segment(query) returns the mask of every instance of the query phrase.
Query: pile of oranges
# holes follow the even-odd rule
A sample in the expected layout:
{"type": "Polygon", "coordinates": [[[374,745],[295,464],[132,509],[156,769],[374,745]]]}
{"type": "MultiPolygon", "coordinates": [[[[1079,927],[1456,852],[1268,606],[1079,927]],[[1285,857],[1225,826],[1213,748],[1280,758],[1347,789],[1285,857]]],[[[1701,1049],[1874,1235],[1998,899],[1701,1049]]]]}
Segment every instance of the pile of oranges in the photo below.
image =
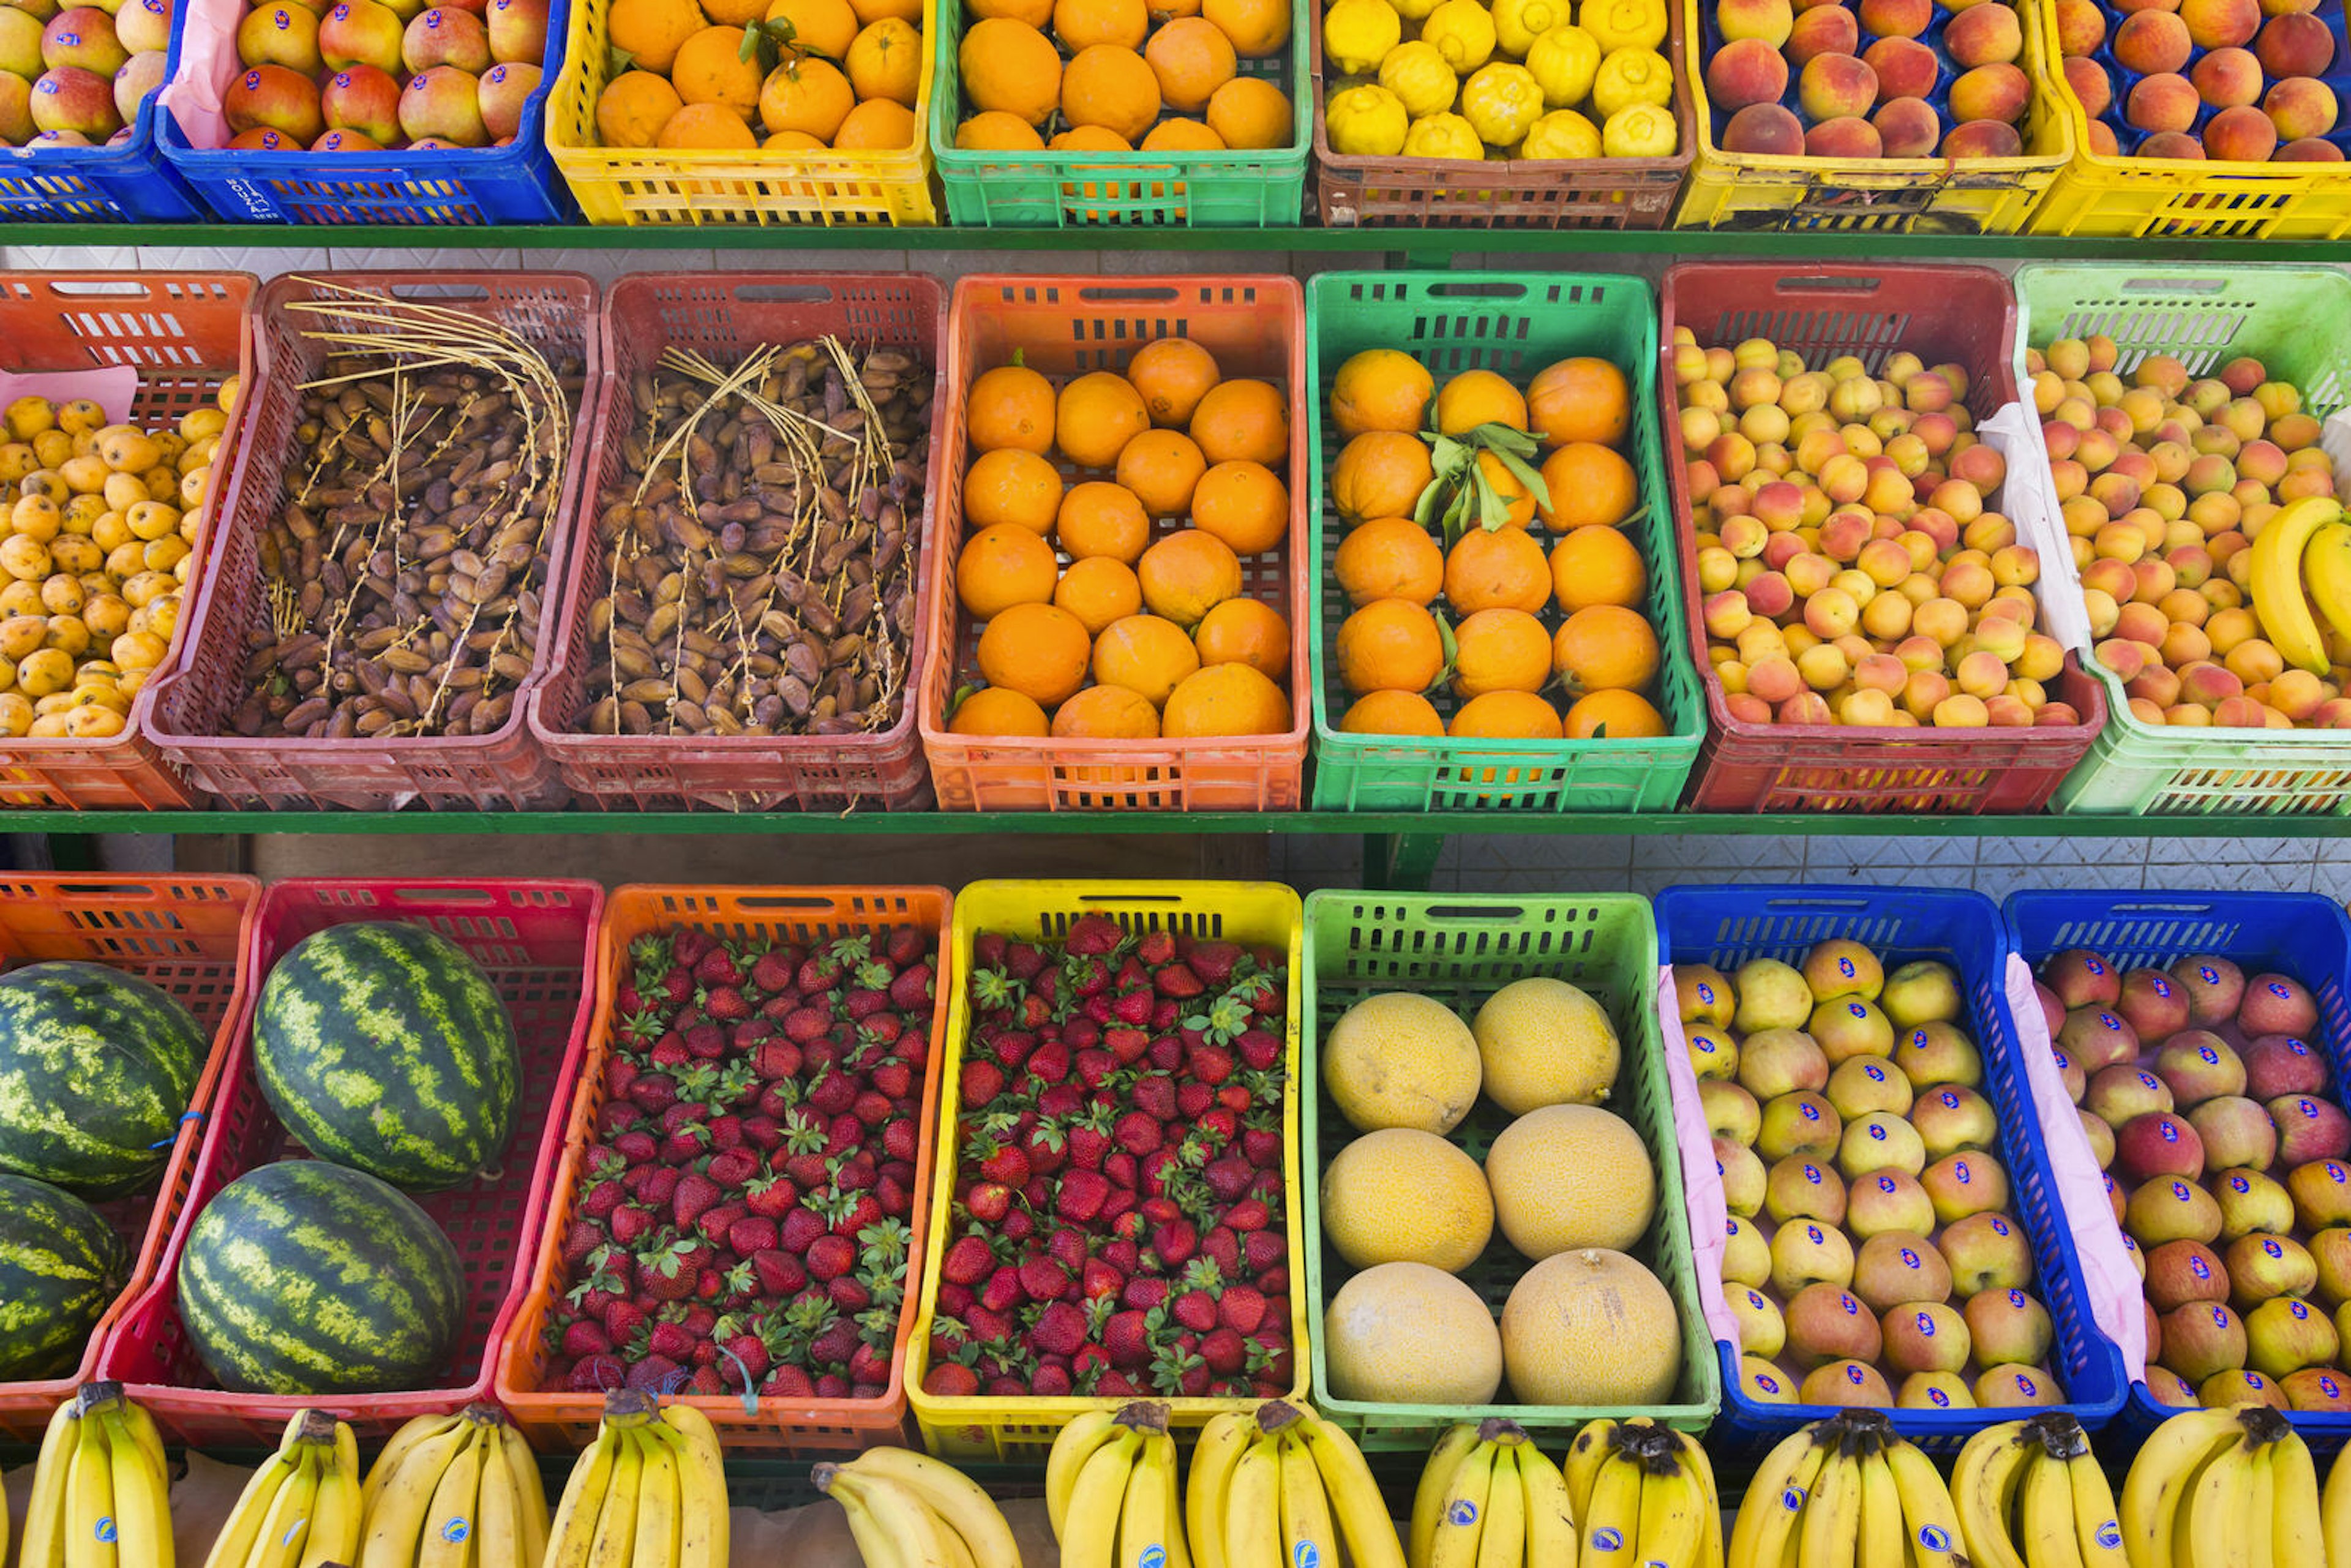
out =
{"type": "Polygon", "coordinates": [[[1270,80],[1239,73],[1239,60],[1276,57],[1290,37],[1290,0],[966,0],[970,23],[957,51],[965,117],[956,132],[957,148],[986,151],[1178,152],[1272,149],[1291,145],[1296,127],[1290,98],[1270,80]]]}
{"type": "Polygon", "coordinates": [[[1570,357],[1542,368],[1522,388],[1493,370],[1466,370],[1437,388],[1427,368],[1398,350],[1364,350],[1342,364],[1330,388],[1330,422],[1345,442],[1332,470],[1332,502],[1347,531],[1332,560],[1333,576],[1353,607],[1337,632],[1335,675],[1353,700],[1339,727],[1361,734],[1523,739],[1663,737],[1669,727],[1647,695],[1661,667],[1658,637],[1642,609],[1650,588],[1643,558],[1624,530],[1642,510],[1635,468],[1622,451],[1631,430],[1630,390],[1624,371],[1604,358],[1570,357]],[[1432,511],[1461,517],[1448,547],[1429,526],[1432,511]],[[1466,507],[1444,505],[1442,492],[1467,486],[1478,493],[1466,507]]]}
{"type": "Polygon", "coordinates": [[[984,686],[965,693],[948,717],[952,732],[967,735],[1108,739],[1278,734],[1290,730],[1290,624],[1282,612],[1245,593],[1243,559],[1279,553],[1288,538],[1290,417],[1284,392],[1264,380],[1225,377],[1210,351],[1187,339],[1169,337],[1139,349],[1123,374],[1104,370],[1074,376],[1059,386],[1017,360],[980,374],[968,390],[965,428],[970,456],[961,496],[967,535],[956,562],[955,589],[963,612],[979,630],[974,659],[984,686]]]}
{"type": "Polygon", "coordinates": [[[608,26],[616,71],[597,99],[598,141],[606,147],[716,150],[899,151],[918,145],[915,107],[923,56],[922,0],[614,0],[608,26]]]}

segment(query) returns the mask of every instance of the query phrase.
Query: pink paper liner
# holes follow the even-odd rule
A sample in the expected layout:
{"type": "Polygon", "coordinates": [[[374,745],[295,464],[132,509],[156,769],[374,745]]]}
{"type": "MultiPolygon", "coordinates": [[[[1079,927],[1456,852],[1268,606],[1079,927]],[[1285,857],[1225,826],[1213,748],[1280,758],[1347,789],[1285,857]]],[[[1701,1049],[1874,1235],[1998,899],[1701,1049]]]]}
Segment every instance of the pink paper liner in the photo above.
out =
{"type": "Polygon", "coordinates": [[[244,0],[179,0],[183,16],[178,67],[160,92],[159,106],[171,111],[193,148],[214,151],[224,147],[232,137],[221,107],[226,86],[243,68],[234,45],[235,31],[245,12],[244,0]]]}
{"type": "Polygon", "coordinates": [[[1728,1218],[1727,1204],[1682,1027],[1670,965],[1659,966],[1658,1016],[1665,1045],[1666,1067],[1683,1174],[1685,1201],[1697,1267],[1697,1282],[1702,1310],[1713,1338],[1739,1348],[1742,1343],[1740,1322],[1729,1308],[1721,1283],[1728,1218]]]}
{"type": "MultiPolygon", "coordinates": [[[[99,404],[110,423],[128,422],[138,389],[139,374],[135,366],[120,365],[78,371],[0,372],[0,408],[24,396],[40,396],[57,403],[86,398],[99,404]]],[[[104,309],[104,296],[92,296],[92,308],[104,309]]]]}

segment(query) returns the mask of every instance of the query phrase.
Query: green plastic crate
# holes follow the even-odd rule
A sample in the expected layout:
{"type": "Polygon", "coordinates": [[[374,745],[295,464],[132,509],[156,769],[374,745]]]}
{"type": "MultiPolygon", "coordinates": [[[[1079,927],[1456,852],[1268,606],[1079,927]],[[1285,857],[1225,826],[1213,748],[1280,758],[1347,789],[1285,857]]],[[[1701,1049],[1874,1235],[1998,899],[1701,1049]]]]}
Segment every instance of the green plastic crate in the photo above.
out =
{"type": "MultiPolygon", "coordinates": [[[[1315,1405],[1368,1450],[1426,1452],[1442,1432],[1457,1423],[1504,1416],[1542,1437],[1565,1437],[1596,1416],[1646,1414],[1684,1431],[1704,1433],[1722,1399],[1719,1364],[1699,1302],[1674,1120],[1655,1007],[1658,970],[1656,926],[1649,901],[1634,894],[1520,897],[1328,891],[1307,897],[1301,1003],[1301,1189],[1315,1405]],[[1318,1197],[1323,1165],[1356,1135],[1322,1088],[1318,1064],[1320,1036],[1351,1004],[1376,992],[1409,988],[1468,1014],[1502,985],[1536,975],[1565,980],[1583,988],[1605,1009],[1623,1042],[1623,1068],[1608,1105],[1644,1137],[1656,1169],[1656,1216],[1648,1233],[1632,1251],[1665,1283],[1680,1316],[1684,1367],[1671,1404],[1640,1410],[1505,1405],[1468,1407],[1374,1404],[1337,1399],[1329,1391],[1321,1327],[1328,1300],[1353,1271],[1322,1240],[1318,1197]]],[[[1498,1312],[1530,1264],[1498,1230],[1485,1252],[1462,1276],[1498,1312]]],[[[1479,1160],[1512,1118],[1483,1096],[1450,1137],[1479,1160]]]]}
{"type": "Polygon", "coordinates": [[[1283,148],[1249,151],[1094,152],[971,151],[956,147],[956,133],[966,110],[957,60],[967,16],[958,0],[938,0],[934,79],[928,133],[951,224],[997,227],[1259,227],[1297,225],[1302,221],[1312,99],[1305,52],[1310,26],[1305,0],[1291,0],[1291,39],[1271,57],[1238,58],[1238,74],[1270,79],[1290,96],[1293,111],[1293,136],[1283,148]]]}
{"type": "MultiPolygon", "coordinates": [[[[1351,609],[1332,569],[1344,530],[1330,500],[1327,476],[1343,442],[1326,426],[1324,399],[1313,399],[1309,419],[1314,511],[1311,551],[1319,570],[1310,617],[1315,745],[1312,801],[1317,810],[1470,810],[1526,813],[1673,810],[1700,750],[1705,708],[1687,636],[1653,383],[1658,361],[1656,302],[1649,284],[1635,277],[1560,274],[1341,272],[1318,275],[1307,284],[1308,360],[1324,388],[1345,358],[1367,348],[1400,348],[1428,366],[1439,382],[1466,369],[1489,368],[1520,382],[1560,358],[1584,353],[1610,359],[1627,373],[1634,419],[1630,451],[1646,511],[1625,526],[1649,573],[1647,614],[1657,632],[1662,663],[1653,699],[1672,734],[1654,739],[1453,740],[1356,735],[1336,727],[1350,700],[1336,675],[1336,632],[1351,609]]],[[[1457,701],[1442,692],[1430,699],[1449,717],[1457,701]]],[[[1555,631],[1559,613],[1547,608],[1544,624],[1555,631]]]]}
{"type": "MultiPolygon", "coordinates": [[[[2012,278],[2020,309],[2016,345],[2019,384],[2025,387],[2025,349],[2064,338],[2105,334],[2116,341],[2122,374],[2153,353],[2175,355],[2194,376],[2210,373],[2232,358],[2251,354],[2303,391],[2305,411],[2324,417],[2351,402],[2351,277],[2331,268],[2037,264],[2022,267],[2012,278]]],[[[2052,807],[2066,813],[2133,815],[2351,814],[2351,731],[2188,728],[2149,726],[2131,714],[2122,684],[2085,649],[2082,661],[2107,690],[2109,718],[2086,756],[2061,785],[2052,807]]],[[[2057,569],[2044,574],[2043,593],[2060,583],[2079,599],[2079,579],[2064,555],[2044,549],[2057,569]]],[[[2064,534],[2044,486],[2054,536],[2064,534]]]]}

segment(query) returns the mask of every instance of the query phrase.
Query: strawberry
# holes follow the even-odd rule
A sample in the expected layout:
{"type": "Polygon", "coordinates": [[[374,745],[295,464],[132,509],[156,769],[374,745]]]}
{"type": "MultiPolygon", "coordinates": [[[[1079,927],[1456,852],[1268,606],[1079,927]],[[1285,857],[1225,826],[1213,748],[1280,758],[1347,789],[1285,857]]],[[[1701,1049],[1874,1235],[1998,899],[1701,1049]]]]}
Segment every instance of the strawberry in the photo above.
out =
{"type": "Polygon", "coordinates": [[[1136,960],[1148,967],[1155,968],[1169,964],[1176,956],[1176,941],[1173,933],[1163,929],[1147,933],[1137,941],[1134,955],[1136,960]]]}
{"type": "Polygon", "coordinates": [[[649,1354],[682,1363],[693,1355],[695,1349],[695,1336],[679,1322],[665,1318],[652,1322],[646,1345],[649,1354]]]}
{"type": "Polygon", "coordinates": [[[694,1223],[694,1231],[713,1249],[725,1246],[729,1230],[734,1224],[745,1217],[746,1211],[741,1203],[723,1203],[705,1209],[694,1223]]]}
{"type": "Polygon", "coordinates": [[[1143,1029],[1120,1026],[1106,1029],[1103,1037],[1104,1046],[1121,1065],[1131,1065],[1144,1056],[1151,1040],[1151,1035],[1143,1029]]]}
{"type": "Polygon", "coordinates": [[[622,1387],[629,1372],[616,1355],[601,1354],[582,1358],[574,1364],[563,1381],[567,1391],[580,1393],[606,1393],[622,1387]]]}
{"type": "Polygon", "coordinates": [[[1244,1156],[1250,1165],[1266,1171],[1279,1171],[1282,1155],[1282,1140],[1279,1132],[1269,1128],[1249,1128],[1242,1133],[1242,1149],[1244,1156]]]}
{"type": "Polygon", "coordinates": [[[611,1228],[613,1240],[621,1246],[628,1247],[645,1238],[654,1228],[654,1218],[650,1210],[634,1206],[624,1206],[613,1214],[611,1220],[611,1228]]]}
{"type": "Polygon", "coordinates": [[[934,1365],[925,1375],[923,1385],[926,1393],[938,1397],[962,1397],[975,1396],[980,1392],[980,1382],[970,1368],[956,1363],[948,1362],[934,1365]]]}
{"type": "Polygon", "coordinates": [[[1101,1259],[1089,1259],[1082,1265],[1080,1293],[1086,1299],[1116,1298],[1128,1283],[1124,1277],[1101,1259]]]}
{"type": "Polygon", "coordinates": [[[1067,1356],[1074,1354],[1085,1342],[1087,1335],[1086,1316],[1082,1310],[1069,1302],[1055,1300],[1046,1306],[1028,1335],[1029,1344],[1042,1354],[1067,1356]]]}
{"type": "Polygon", "coordinates": [[[1003,1092],[1005,1081],[1003,1070],[994,1062],[986,1061],[969,1061],[963,1065],[960,1081],[961,1103],[967,1109],[980,1109],[994,1102],[1003,1092]]]}
{"type": "Polygon", "coordinates": [[[1191,1047],[1187,1054],[1186,1069],[1192,1077],[1201,1083],[1213,1086],[1223,1083],[1235,1071],[1236,1059],[1232,1052],[1221,1047],[1203,1043],[1191,1047]]]}
{"type": "Polygon", "coordinates": [[[678,1241],[639,1256],[640,1285],[646,1294],[657,1301],[677,1301],[694,1293],[698,1281],[698,1268],[693,1260],[695,1250],[687,1242],[678,1241]]]}
{"type": "Polygon", "coordinates": [[[1119,1023],[1133,1028],[1139,1028],[1149,1023],[1154,1009],[1154,998],[1148,989],[1137,988],[1120,993],[1113,998],[1110,1009],[1113,1018],[1119,1023]]]}
{"type": "Polygon", "coordinates": [[[1184,1047],[1180,1039],[1172,1035],[1161,1035],[1152,1040],[1146,1051],[1145,1057],[1153,1067],[1162,1072],[1174,1072],[1182,1067],[1184,1060],[1184,1047]]]}
{"type": "Polygon", "coordinates": [[[1057,1210],[1063,1218],[1080,1223],[1091,1221],[1101,1214],[1111,1195],[1111,1183],[1100,1173],[1081,1169],[1064,1174],[1055,1205],[1057,1210]]]}
{"type": "Polygon", "coordinates": [[[727,1229],[725,1245],[739,1256],[747,1258],[775,1247],[778,1239],[777,1220],[762,1216],[747,1216],[736,1220],[727,1229]]]}
{"type": "Polygon", "coordinates": [[[559,1341],[561,1354],[576,1361],[588,1356],[608,1354],[613,1348],[608,1331],[598,1321],[584,1318],[571,1322],[563,1328],[559,1341]]]}
{"type": "Polygon", "coordinates": [[[912,1068],[904,1061],[893,1059],[877,1063],[868,1074],[870,1088],[893,1101],[905,1101],[914,1093],[915,1082],[912,1068]]]}
{"type": "Polygon", "coordinates": [[[1243,1030],[1232,1043],[1243,1064],[1253,1071],[1269,1071],[1280,1061],[1283,1054],[1282,1041],[1269,1030],[1259,1028],[1243,1030]]]}
{"type": "Polygon", "coordinates": [[[1008,1312],[1019,1306],[1026,1298],[1018,1270],[1009,1265],[1003,1265],[995,1270],[978,1291],[980,1304],[993,1312],[1008,1312]]]}
{"type": "Polygon", "coordinates": [[[1069,1367],[1050,1364],[1040,1365],[1030,1376],[1029,1393],[1039,1397],[1062,1397],[1071,1393],[1075,1387],[1073,1378],[1069,1367]]]}
{"type": "Polygon", "coordinates": [[[1246,1270],[1251,1275],[1259,1274],[1284,1262],[1288,1255],[1286,1240],[1280,1235],[1268,1229],[1252,1230],[1241,1239],[1242,1260],[1246,1270]]]}
{"type": "Polygon", "coordinates": [[[1011,1190],[999,1184],[978,1184],[965,1196],[965,1206],[973,1218],[985,1223],[995,1224],[1006,1218],[1013,1196],[1011,1190]]]}
{"type": "Polygon", "coordinates": [[[628,1388],[657,1396],[674,1393],[689,1380],[691,1375],[676,1364],[662,1357],[648,1356],[634,1363],[628,1370],[625,1382],[628,1388]]]}
{"type": "Polygon", "coordinates": [[[1251,1198],[1236,1204],[1228,1209],[1224,1218],[1227,1225],[1238,1231],[1250,1232],[1262,1232],[1270,1222],[1267,1207],[1263,1202],[1251,1198]]]}
{"type": "Polygon", "coordinates": [[[812,1242],[807,1249],[806,1261],[809,1275],[817,1281],[828,1281],[849,1272],[855,1263],[855,1247],[849,1238],[828,1234],[812,1242]]]}
{"type": "Polygon", "coordinates": [[[829,1233],[829,1221],[804,1203],[786,1215],[779,1225],[778,1247],[788,1252],[804,1255],[819,1239],[829,1233]]]}
{"type": "Polygon", "coordinates": [[[1185,955],[1186,965],[1207,986],[1213,988],[1221,988],[1228,983],[1237,964],[1243,956],[1241,949],[1234,944],[1219,941],[1195,942],[1185,955]]]}
{"type": "Polygon", "coordinates": [[[628,1343],[647,1322],[647,1315],[634,1301],[622,1300],[613,1301],[604,1308],[601,1320],[608,1338],[616,1345],[628,1343]]]}
{"type": "Polygon", "coordinates": [[[1217,1300],[1218,1322],[1222,1328],[1244,1335],[1254,1334],[1265,1321],[1267,1308],[1264,1297],[1253,1288],[1243,1285],[1232,1285],[1226,1288],[1217,1300]]]}
{"type": "MultiPolygon", "coordinates": [[[[1073,1058],[1073,1069],[1081,1084],[1089,1091],[1101,1088],[1121,1065],[1121,1057],[1108,1049],[1080,1051],[1073,1058]]],[[[1130,1033],[1134,1031],[1113,1031],[1130,1033]]]]}
{"type": "Polygon", "coordinates": [[[1041,1301],[1058,1301],[1070,1291],[1071,1281],[1069,1272],[1050,1257],[1031,1256],[1021,1261],[1018,1271],[1020,1286],[1031,1300],[1041,1301]]]}
{"type": "Polygon", "coordinates": [[[1196,1333],[1205,1333],[1217,1327],[1215,1301],[1206,1291],[1193,1290],[1173,1296],[1169,1305],[1170,1316],[1186,1328],[1196,1333]]]}
{"type": "Polygon", "coordinates": [[[751,1016],[751,1006],[743,992],[733,984],[712,987],[703,994],[702,1006],[710,1019],[723,1021],[737,1021],[751,1016]]]}
{"type": "Polygon", "coordinates": [[[1113,1128],[1113,1138],[1126,1154],[1140,1157],[1159,1149],[1164,1135],[1160,1120],[1143,1111],[1133,1111],[1120,1117],[1113,1128]]]}
{"type": "Polygon", "coordinates": [[[732,1356],[733,1362],[720,1375],[722,1385],[728,1388],[754,1387],[768,1370],[770,1358],[768,1347],[758,1336],[748,1333],[740,1333],[724,1341],[723,1348],[732,1356]]]}
{"type": "Polygon", "coordinates": [[[1246,1361],[1246,1349],[1242,1335],[1231,1328],[1220,1327],[1206,1334],[1201,1341],[1200,1355],[1207,1370],[1217,1377],[1233,1377],[1243,1370],[1246,1361]]]}
{"type": "Polygon", "coordinates": [[[935,999],[935,972],[930,964],[917,960],[903,968],[890,982],[887,988],[888,1004],[906,1013],[927,1012],[935,999]]]}
{"type": "Polygon", "coordinates": [[[1181,963],[1173,963],[1157,970],[1154,977],[1154,988],[1161,997],[1186,999],[1201,995],[1205,988],[1200,978],[1192,969],[1181,963]]]}
{"type": "Polygon", "coordinates": [[[1046,1239],[1046,1254],[1072,1274],[1082,1269],[1089,1256],[1089,1245],[1083,1233],[1074,1228],[1065,1227],[1055,1229],[1046,1239]]]}
{"type": "Polygon", "coordinates": [[[779,1250],[768,1250],[753,1254],[750,1258],[758,1291],[762,1296],[772,1299],[792,1295],[804,1288],[808,1281],[806,1270],[799,1260],[779,1250]]]}
{"type": "Polygon", "coordinates": [[[1087,956],[1100,956],[1113,953],[1123,939],[1123,934],[1114,920],[1097,913],[1087,913],[1073,921],[1064,938],[1063,946],[1068,953],[1087,956]]]}
{"type": "Polygon", "coordinates": [[[708,1128],[699,1122],[692,1122],[680,1126],[663,1138],[658,1156],[664,1165],[677,1166],[687,1165],[700,1156],[708,1139],[708,1128]]]}
{"type": "Polygon", "coordinates": [[[1162,1268],[1179,1268],[1193,1257],[1198,1249],[1198,1233],[1188,1221],[1178,1218],[1162,1223],[1153,1231],[1150,1243],[1152,1251],[1162,1268]]]}
{"type": "Polygon", "coordinates": [[[977,1235],[967,1235],[952,1243],[944,1257],[941,1267],[941,1276],[944,1281],[967,1286],[977,1285],[995,1268],[995,1260],[985,1240],[977,1235]]]}
{"type": "MultiPolygon", "coordinates": [[[[1152,1353],[1147,1333],[1145,1313],[1132,1310],[1116,1312],[1104,1324],[1101,1342],[1114,1368],[1130,1370],[1142,1368],[1149,1364],[1152,1353]]],[[[1097,1395],[1106,1393],[1107,1377],[1096,1388],[1097,1395]]]]}
{"type": "Polygon", "coordinates": [[[1171,1292],[1168,1281],[1164,1278],[1149,1276],[1137,1276],[1127,1280],[1118,1297],[1121,1306],[1132,1310],[1147,1311],[1160,1306],[1167,1301],[1171,1292]]]}
{"type": "Polygon", "coordinates": [[[689,1173],[681,1176],[673,1200],[673,1214],[675,1224],[682,1228],[693,1228],[703,1214],[720,1202],[724,1196],[722,1187],[704,1174],[689,1173]]]}
{"type": "Polygon", "coordinates": [[[705,1176],[723,1190],[732,1191],[742,1187],[759,1173],[760,1163],[756,1153],[738,1147],[715,1155],[705,1168],[705,1176]]]}
{"type": "Polygon", "coordinates": [[[561,1255],[567,1274],[577,1273],[590,1255],[604,1245],[604,1235],[597,1226],[581,1221],[575,1221],[566,1231],[561,1249],[561,1255]]]}
{"type": "Polygon", "coordinates": [[[1225,1226],[1217,1226],[1200,1239],[1199,1254],[1216,1265],[1221,1276],[1228,1279],[1244,1277],[1241,1245],[1238,1233],[1225,1226]]]}
{"type": "Polygon", "coordinates": [[[881,1142],[884,1154],[894,1159],[911,1161],[918,1150],[918,1128],[914,1117],[899,1116],[883,1124],[881,1142]]]}
{"type": "Polygon", "coordinates": [[[766,1176],[748,1182],[745,1191],[745,1204],[750,1214],[778,1221],[791,1212],[799,1198],[799,1190],[794,1183],[782,1176],[766,1176]]]}

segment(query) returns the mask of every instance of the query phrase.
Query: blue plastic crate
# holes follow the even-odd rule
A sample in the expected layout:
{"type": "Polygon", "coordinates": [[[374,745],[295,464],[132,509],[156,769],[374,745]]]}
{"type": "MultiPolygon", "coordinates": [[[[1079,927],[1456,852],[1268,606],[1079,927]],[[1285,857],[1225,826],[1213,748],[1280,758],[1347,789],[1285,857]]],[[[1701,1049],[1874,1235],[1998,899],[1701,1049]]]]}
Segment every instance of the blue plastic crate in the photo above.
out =
{"type": "MultiPolygon", "coordinates": [[[[2351,1083],[2351,997],[2346,997],[2346,976],[2351,976],[2351,916],[2335,901],[2315,894],[2179,892],[2049,892],[2013,893],[2001,906],[2012,946],[2034,967],[2055,952],[2086,946],[2122,967],[2165,966],[2192,953],[2218,953],[2252,973],[2266,969],[2288,974],[2308,987],[2318,1008],[2320,1045],[2334,1080],[2332,1097],[2343,1103],[2345,1083],[2351,1083]]],[[[2180,1407],[2157,1403],[2144,1382],[2134,1382],[2116,1432],[2132,1447],[2180,1407]]],[[[2291,1413],[2290,1419],[2315,1453],[2331,1454],[2351,1445],[2351,1414],[2291,1413]]]]}
{"type": "MultiPolygon", "coordinates": [[[[2000,1123],[1997,1155],[2011,1176],[2013,1202],[2034,1249],[2038,1291],[2053,1315],[2057,1367],[2068,1400],[2059,1406],[2090,1430],[2100,1429],[2120,1412],[2126,1397],[2121,1354],[2087,1316],[2085,1289],[2036,1122],[2027,1107],[2017,1042],[1999,984],[2011,949],[1999,910],[1983,895],[1966,891],[1744,884],[1668,887],[1655,899],[1661,963],[1707,963],[1727,971],[1754,957],[1773,957],[1796,964],[1815,943],[1842,938],[1865,944],[1892,966],[1915,959],[1937,958],[1952,966],[1962,977],[1963,1025],[1983,1053],[1986,1092],[2000,1123]]],[[[1710,1437],[1732,1455],[1754,1458],[1802,1425],[1834,1414],[1829,1406],[1760,1405],[1739,1391],[1737,1349],[1718,1341],[1724,1374],[1722,1410],[1710,1437]]],[[[2011,1410],[1933,1411],[1899,1409],[1886,1411],[1898,1430],[1931,1453],[1954,1454],[1975,1431],[2018,1414],[2011,1410]]]]}
{"type": "MultiPolygon", "coordinates": [[[[577,222],[577,210],[545,144],[546,104],[559,77],[569,0],[550,0],[542,82],[528,99],[517,135],[509,147],[330,154],[197,148],[168,110],[157,113],[156,139],[171,166],[222,219],[231,222],[302,225],[399,225],[441,226],[577,222]]],[[[174,34],[166,78],[177,78],[185,22],[174,34]]]]}
{"type": "MultiPolygon", "coordinates": [[[[169,167],[158,141],[163,114],[152,92],[140,107],[126,144],[89,148],[0,149],[0,222],[202,222],[212,216],[185,182],[169,167]]],[[[176,59],[178,32],[175,21],[171,58],[176,59]]]]}

